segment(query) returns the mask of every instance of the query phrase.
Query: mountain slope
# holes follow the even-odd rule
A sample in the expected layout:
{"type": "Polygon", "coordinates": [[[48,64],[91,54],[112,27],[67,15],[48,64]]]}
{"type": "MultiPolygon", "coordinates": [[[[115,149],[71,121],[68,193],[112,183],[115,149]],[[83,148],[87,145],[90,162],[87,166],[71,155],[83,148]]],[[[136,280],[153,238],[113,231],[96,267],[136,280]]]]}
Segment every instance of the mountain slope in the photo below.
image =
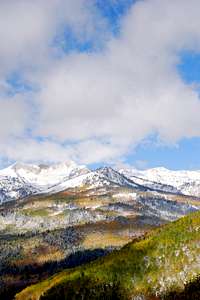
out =
{"type": "Polygon", "coordinates": [[[89,190],[92,189],[100,188],[113,187],[128,187],[135,188],[143,190],[147,190],[148,189],[140,185],[125,177],[124,175],[109,167],[104,167],[98,169],[76,177],[65,181],[55,186],[51,189],[49,189],[49,192],[59,192],[69,188],[74,188],[78,187],[80,188],[82,187],[89,190]]]}
{"type": "Polygon", "coordinates": [[[2,176],[1,178],[0,176],[0,205],[3,203],[14,200],[26,197],[33,194],[42,192],[39,189],[32,185],[24,181],[23,178],[13,177],[6,176],[2,176]]]}
{"type": "Polygon", "coordinates": [[[72,161],[53,165],[37,165],[17,163],[3,170],[0,170],[0,204],[9,201],[27,197],[27,196],[39,194],[51,194],[63,191],[69,189],[83,189],[90,190],[100,188],[105,190],[109,188],[120,187],[127,187],[144,191],[148,190],[159,191],[165,193],[182,194],[200,197],[200,171],[171,171],[164,168],[158,168],[141,171],[133,169],[121,169],[117,171],[110,167],[104,167],[93,171],[84,166],[80,166],[72,161]]]}
{"type": "Polygon", "coordinates": [[[120,250],[109,255],[108,256],[88,265],[72,270],[65,271],[48,279],[36,285],[27,288],[16,296],[16,300],[32,300],[75,299],[114,299],[155,299],[159,299],[171,290],[184,288],[184,283],[188,281],[200,273],[200,212],[190,215],[151,232],[143,239],[129,244],[120,250]]]}

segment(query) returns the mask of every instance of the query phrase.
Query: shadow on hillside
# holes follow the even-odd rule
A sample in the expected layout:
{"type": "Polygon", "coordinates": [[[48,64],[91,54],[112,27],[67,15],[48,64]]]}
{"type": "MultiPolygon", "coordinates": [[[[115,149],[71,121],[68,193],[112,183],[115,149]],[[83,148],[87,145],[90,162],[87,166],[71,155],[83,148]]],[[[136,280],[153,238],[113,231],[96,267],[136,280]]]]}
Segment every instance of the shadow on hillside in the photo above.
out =
{"type": "Polygon", "coordinates": [[[187,283],[186,283],[185,287],[183,291],[173,291],[168,294],[164,299],[165,300],[199,300],[200,298],[200,275],[198,275],[195,279],[187,283]]]}
{"type": "MultiPolygon", "coordinates": [[[[107,281],[103,282],[97,279],[88,277],[82,272],[81,276],[74,280],[67,282],[62,283],[59,285],[53,287],[49,290],[42,296],[41,295],[41,300],[66,300],[70,299],[77,300],[83,299],[81,300],[100,300],[104,299],[115,300],[127,300],[132,298],[121,282],[115,279],[112,283],[107,281]]],[[[145,299],[158,300],[200,300],[200,276],[197,276],[194,280],[189,282],[185,284],[184,290],[180,291],[172,291],[168,294],[160,298],[154,296],[145,298],[145,299]]],[[[133,299],[144,299],[139,296],[133,299]]]]}
{"type": "Polygon", "coordinates": [[[1,276],[5,279],[0,282],[0,299],[12,300],[14,297],[14,295],[29,285],[35,283],[48,277],[64,269],[76,267],[95,260],[108,254],[114,249],[110,248],[108,249],[98,249],[90,250],[78,251],[69,255],[69,256],[64,259],[60,261],[55,261],[44,263],[43,265],[33,264],[22,266],[12,266],[6,265],[2,266],[1,271],[1,276]],[[11,278],[12,275],[14,281],[6,280],[7,278],[11,278]]]}

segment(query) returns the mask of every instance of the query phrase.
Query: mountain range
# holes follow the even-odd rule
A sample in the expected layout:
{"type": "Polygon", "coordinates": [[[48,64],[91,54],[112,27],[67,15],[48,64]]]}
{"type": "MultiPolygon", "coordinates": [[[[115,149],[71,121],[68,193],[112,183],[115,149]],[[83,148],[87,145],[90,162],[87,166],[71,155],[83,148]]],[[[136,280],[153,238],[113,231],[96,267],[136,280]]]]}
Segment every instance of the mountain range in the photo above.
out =
{"type": "Polygon", "coordinates": [[[37,165],[20,163],[16,163],[7,168],[0,171],[0,203],[26,197],[31,195],[42,194],[51,194],[74,188],[84,188],[88,189],[108,187],[108,186],[133,187],[141,190],[152,190],[167,193],[180,194],[198,197],[200,196],[200,171],[173,171],[163,168],[155,168],[141,171],[136,169],[119,169],[115,170],[110,167],[103,167],[96,170],[89,170],[86,166],[78,165],[73,161],[51,165],[37,165]]]}

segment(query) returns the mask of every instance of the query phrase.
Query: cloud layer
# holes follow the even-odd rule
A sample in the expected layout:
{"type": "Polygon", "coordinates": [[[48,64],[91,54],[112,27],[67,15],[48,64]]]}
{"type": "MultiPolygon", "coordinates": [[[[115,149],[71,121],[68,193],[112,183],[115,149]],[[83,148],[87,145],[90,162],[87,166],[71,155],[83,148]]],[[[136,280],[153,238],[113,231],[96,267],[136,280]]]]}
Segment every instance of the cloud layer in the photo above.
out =
{"type": "Polygon", "coordinates": [[[0,48],[0,120],[1,124],[0,135],[0,156],[13,160],[38,161],[54,161],[72,159],[86,163],[114,161],[124,158],[128,152],[151,134],[155,134],[164,143],[175,143],[184,138],[200,136],[200,104],[198,92],[194,87],[184,82],[177,70],[177,65],[180,61],[180,56],[183,51],[200,52],[200,2],[196,0],[162,0],[147,0],[135,2],[121,22],[119,36],[112,36],[106,21],[99,13],[93,1],[78,0],[74,1],[48,1],[48,5],[43,1],[10,0],[0,2],[0,38],[2,42],[0,48]],[[62,43],[68,43],[63,34],[65,28],[70,29],[78,41],[91,41],[95,45],[103,45],[101,51],[80,52],[76,49],[67,54],[62,51],[62,43]],[[28,83],[32,88],[15,93],[16,87],[6,80],[12,72],[20,72],[23,81],[28,83]]]}

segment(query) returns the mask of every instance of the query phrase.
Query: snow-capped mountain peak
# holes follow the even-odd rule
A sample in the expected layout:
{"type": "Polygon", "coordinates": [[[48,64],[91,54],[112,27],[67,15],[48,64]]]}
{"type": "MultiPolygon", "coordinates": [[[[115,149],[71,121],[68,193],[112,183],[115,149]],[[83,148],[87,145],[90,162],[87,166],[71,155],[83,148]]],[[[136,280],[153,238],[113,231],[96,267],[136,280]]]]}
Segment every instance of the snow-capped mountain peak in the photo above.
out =
{"type": "Polygon", "coordinates": [[[0,202],[8,200],[12,200],[32,194],[42,193],[46,193],[51,188],[59,184],[64,181],[68,180],[83,174],[90,172],[85,166],[80,166],[75,163],[70,161],[62,163],[50,165],[39,165],[20,163],[16,163],[7,168],[0,171],[0,202]]]}
{"type": "Polygon", "coordinates": [[[140,189],[144,188],[135,183],[131,180],[127,178],[122,174],[115,170],[110,167],[103,167],[98,169],[81,175],[62,182],[51,189],[50,188],[50,192],[59,192],[69,188],[83,188],[91,190],[92,189],[107,187],[117,187],[122,186],[136,188],[140,189]]]}
{"type": "Polygon", "coordinates": [[[9,167],[5,169],[0,171],[0,177],[7,177],[5,176],[14,177],[18,177],[22,178],[26,181],[30,182],[33,184],[38,184],[42,186],[45,185],[50,185],[58,183],[63,179],[70,178],[74,176],[78,175],[81,173],[85,173],[89,171],[85,166],[79,166],[74,162],[70,162],[48,165],[39,165],[20,163],[16,163],[9,167]]]}

